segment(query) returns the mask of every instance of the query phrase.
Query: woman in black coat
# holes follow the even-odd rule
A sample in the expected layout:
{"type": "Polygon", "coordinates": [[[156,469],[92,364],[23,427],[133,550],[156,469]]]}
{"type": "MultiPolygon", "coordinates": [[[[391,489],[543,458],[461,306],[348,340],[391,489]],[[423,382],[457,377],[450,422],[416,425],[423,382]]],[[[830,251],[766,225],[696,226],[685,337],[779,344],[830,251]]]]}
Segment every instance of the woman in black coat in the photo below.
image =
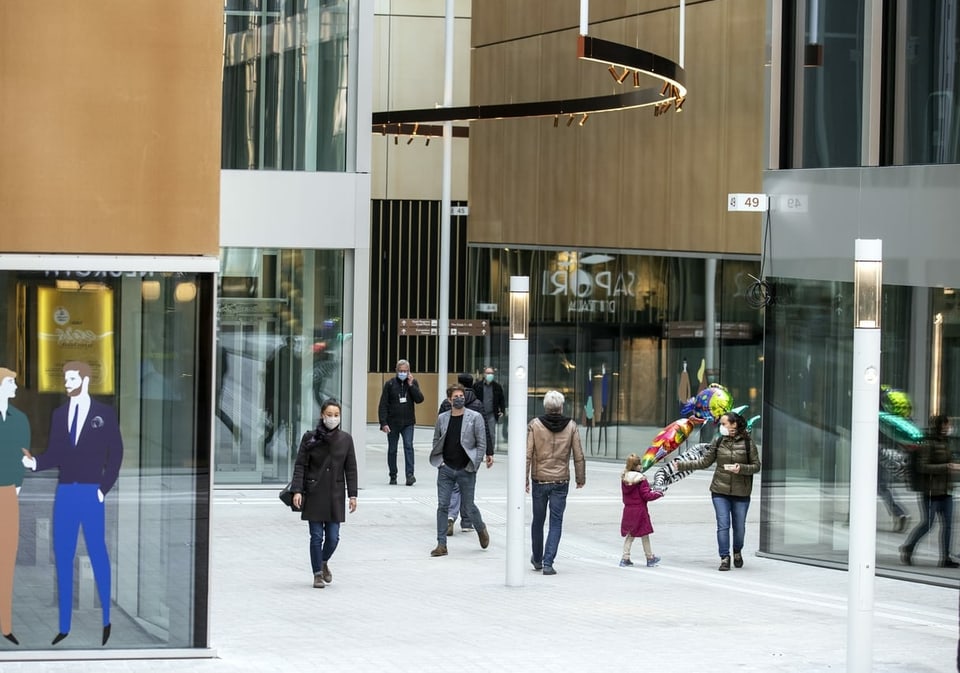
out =
{"type": "Polygon", "coordinates": [[[357,463],[352,436],[340,429],[341,408],[339,403],[331,399],[323,403],[321,410],[321,421],[316,430],[304,433],[295,463],[291,488],[294,508],[302,510],[300,519],[308,521],[310,536],[310,558],[314,576],[313,588],[322,588],[333,579],[328,563],[338,545],[340,524],[345,520],[345,491],[349,498],[349,513],[355,512],[357,501],[357,463]]]}

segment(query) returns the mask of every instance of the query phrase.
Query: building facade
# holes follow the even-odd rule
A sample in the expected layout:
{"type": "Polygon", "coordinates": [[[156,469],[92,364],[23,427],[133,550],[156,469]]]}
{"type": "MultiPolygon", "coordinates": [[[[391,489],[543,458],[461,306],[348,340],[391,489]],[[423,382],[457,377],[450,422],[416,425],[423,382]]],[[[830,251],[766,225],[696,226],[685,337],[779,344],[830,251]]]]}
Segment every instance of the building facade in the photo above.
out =
{"type": "MultiPolygon", "coordinates": [[[[808,0],[794,3],[769,2],[771,34],[770,140],[763,190],[771,195],[768,277],[773,300],[765,315],[764,455],[762,552],[777,557],[843,567],[847,556],[850,479],[858,468],[851,460],[853,258],[855,238],[883,240],[881,384],[906,394],[911,403],[901,416],[922,431],[933,414],[960,415],[957,286],[960,282],[955,244],[958,179],[957,37],[956,6],[953,2],[895,3],[895,11],[879,2],[825,3],[808,0]],[[851,105],[834,105],[841,94],[851,105]]],[[[904,477],[905,450],[882,426],[878,439],[877,573],[957,586],[956,571],[937,567],[943,553],[957,553],[956,535],[947,550],[941,549],[939,523],[918,545],[908,566],[899,553],[913,527],[926,516],[904,477]]]]}

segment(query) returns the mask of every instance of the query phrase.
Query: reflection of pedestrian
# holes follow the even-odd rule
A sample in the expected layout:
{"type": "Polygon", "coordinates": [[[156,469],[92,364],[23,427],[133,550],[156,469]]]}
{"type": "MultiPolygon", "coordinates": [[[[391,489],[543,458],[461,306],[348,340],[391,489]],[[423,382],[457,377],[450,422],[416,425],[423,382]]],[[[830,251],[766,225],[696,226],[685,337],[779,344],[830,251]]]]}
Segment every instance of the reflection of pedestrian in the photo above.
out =
{"type": "Polygon", "coordinates": [[[218,347],[219,361],[220,366],[217,373],[219,378],[218,385],[218,400],[215,409],[215,414],[226,426],[233,436],[234,441],[239,442],[241,439],[241,430],[240,425],[235,423],[231,416],[223,409],[223,392],[228,371],[228,356],[225,348],[222,345],[218,347]]]}
{"type": "Polygon", "coordinates": [[[544,395],[543,404],[545,414],[528,423],[526,451],[526,491],[530,493],[532,480],[532,515],[531,531],[532,551],[531,562],[535,570],[542,570],[544,575],[556,575],[553,565],[561,538],[563,517],[569,488],[570,475],[569,462],[573,457],[575,472],[576,488],[582,488],[585,483],[585,459],[577,426],[573,419],[563,416],[564,396],[559,391],[551,390],[544,395]],[[545,544],[543,531],[548,509],[550,516],[549,529],[545,544]]]}
{"type": "Polygon", "coordinates": [[[909,517],[904,509],[895,499],[889,485],[889,471],[882,460],[878,463],[877,480],[877,492],[884,504],[888,512],[894,520],[893,532],[899,532],[903,531],[907,524],[909,517]]]}
{"type": "Polygon", "coordinates": [[[27,418],[21,411],[9,404],[9,400],[16,396],[16,373],[9,369],[0,367],[0,630],[8,641],[18,645],[19,641],[12,631],[12,606],[13,584],[19,537],[19,507],[18,496],[22,485],[24,470],[21,458],[31,445],[30,425],[27,418]]]}
{"type": "Polygon", "coordinates": [[[915,470],[916,468],[922,488],[919,494],[923,519],[910,533],[904,545],[900,547],[901,562],[906,565],[912,565],[912,555],[919,540],[931,530],[935,517],[939,515],[941,528],[939,567],[957,568],[958,564],[950,558],[950,551],[953,508],[952,485],[953,473],[960,470],[960,464],[951,462],[951,456],[947,439],[951,430],[949,417],[943,415],[936,415],[931,420],[931,435],[917,450],[915,470]]]}
{"type": "Polygon", "coordinates": [[[344,493],[349,497],[349,513],[356,511],[358,487],[358,473],[354,444],[351,435],[341,429],[341,408],[338,402],[328,399],[322,406],[320,423],[315,430],[305,433],[301,441],[292,477],[293,507],[302,510],[301,519],[308,521],[310,536],[310,557],[313,574],[313,588],[322,588],[333,579],[328,563],[338,545],[340,524],[345,521],[344,493]]]}
{"type": "Polygon", "coordinates": [[[88,391],[92,368],[85,362],[68,362],[63,367],[65,386],[70,401],[53,411],[47,449],[39,456],[24,455],[24,466],[38,471],[59,467],[59,477],[53,508],[53,536],[59,606],[59,631],[51,644],[56,644],[68,636],[71,624],[73,597],[73,568],[79,533],[81,527],[99,595],[103,619],[102,645],[110,638],[111,568],[105,540],[104,498],[116,482],[121,464],[123,448],[119,425],[114,408],[91,398],[88,391]]]}

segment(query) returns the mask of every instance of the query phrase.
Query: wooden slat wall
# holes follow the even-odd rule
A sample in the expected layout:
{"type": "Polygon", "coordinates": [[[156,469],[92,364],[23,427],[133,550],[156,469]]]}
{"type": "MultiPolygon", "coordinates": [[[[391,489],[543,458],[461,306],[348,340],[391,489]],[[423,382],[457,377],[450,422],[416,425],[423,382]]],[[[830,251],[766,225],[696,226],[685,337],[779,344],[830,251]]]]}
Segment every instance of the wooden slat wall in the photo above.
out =
{"type": "MultiPolygon", "coordinates": [[[[371,372],[393,372],[398,359],[407,359],[415,373],[437,373],[438,338],[434,336],[400,336],[398,327],[400,318],[438,318],[441,218],[439,201],[398,200],[374,200],[372,204],[370,324],[375,328],[370,334],[369,368],[371,372]]],[[[465,313],[471,284],[467,274],[467,217],[455,216],[451,218],[449,313],[451,319],[474,317],[465,313]]],[[[465,366],[467,349],[473,345],[463,338],[450,337],[449,352],[450,372],[459,372],[465,366]]],[[[454,201],[453,206],[467,204],[454,201]]]]}
{"type": "Polygon", "coordinates": [[[107,0],[46,0],[42,2],[1,2],[0,7],[0,214],[4,252],[146,254],[218,254],[223,3],[171,0],[160,3],[107,0]]]}
{"type": "MultiPolygon", "coordinates": [[[[607,247],[611,248],[759,254],[761,216],[726,212],[726,195],[731,192],[759,192],[762,188],[764,27],[765,5],[761,0],[705,0],[687,4],[685,65],[690,93],[682,113],[655,118],[651,109],[592,115],[583,127],[546,119],[476,122],[471,125],[470,166],[470,243],[607,247]]],[[[484,0],[473,7],[472,104],[484,104],[606,94],[631,85],[616,85],[602,64],[577,61],[578,3],[558,3],[547,0],[484,0]]],[[[679,13],[677,2],[608,0],[591,2],[591,36],[627,43],[677,60],[679,13]]],[[[656,86],[654,78],[641,79],[643,87],[656,86]]]]}

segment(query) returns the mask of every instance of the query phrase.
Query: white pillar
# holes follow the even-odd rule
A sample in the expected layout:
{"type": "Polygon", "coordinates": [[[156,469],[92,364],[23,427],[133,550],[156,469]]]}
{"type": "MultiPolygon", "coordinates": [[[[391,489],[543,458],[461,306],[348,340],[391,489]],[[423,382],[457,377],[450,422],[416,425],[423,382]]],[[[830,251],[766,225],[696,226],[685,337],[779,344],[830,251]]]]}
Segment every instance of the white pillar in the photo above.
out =
{"type": "MultiPolygon", "coordinates": [[[[528,351],[527,324],[522,326],[522,337],[511,324],[509,347],[508,426],[507,529],[506,562],[506,586],[522,586],[528,549],[525,545],[524,511],[525,505],[526,437],[528,384],[528,351]]],[[[529,277],[511,277],[511,292],[529,292],[529,277]]]]}
{"type": "MultiPolygon", "coordinates": [[[[872,669],[872,640],[876,543],[876,491],[878,462],[877,441],[879,429],[880,354],[881,336],[879,317],[880,277],[877,272],[875,287],[863,287],[859,280],[855,283],[855,315],[852,389],[849,550],[848,557],[847,673],[869,673],[872,669]],[[857,307],[863,304],[863,316],[857,307]]],[[[880,260],[880,241],[857,241],[857,260],[880,260]],[[861,256],[868,248],[872,254],[868,257],[861,256]]]]}
{"type": "MultiPolygon", "coordinates": [[[[441,203],[441,231],[438,310],[438,400],[446,399],[449,358],[449,310],[451,223],[452,121],[443,123],[443,141],[441,203]]],[[[453,66],[454,0],[446,0],[445,29],[444,107],[451,107],[453,98],[453,66]]]]}

